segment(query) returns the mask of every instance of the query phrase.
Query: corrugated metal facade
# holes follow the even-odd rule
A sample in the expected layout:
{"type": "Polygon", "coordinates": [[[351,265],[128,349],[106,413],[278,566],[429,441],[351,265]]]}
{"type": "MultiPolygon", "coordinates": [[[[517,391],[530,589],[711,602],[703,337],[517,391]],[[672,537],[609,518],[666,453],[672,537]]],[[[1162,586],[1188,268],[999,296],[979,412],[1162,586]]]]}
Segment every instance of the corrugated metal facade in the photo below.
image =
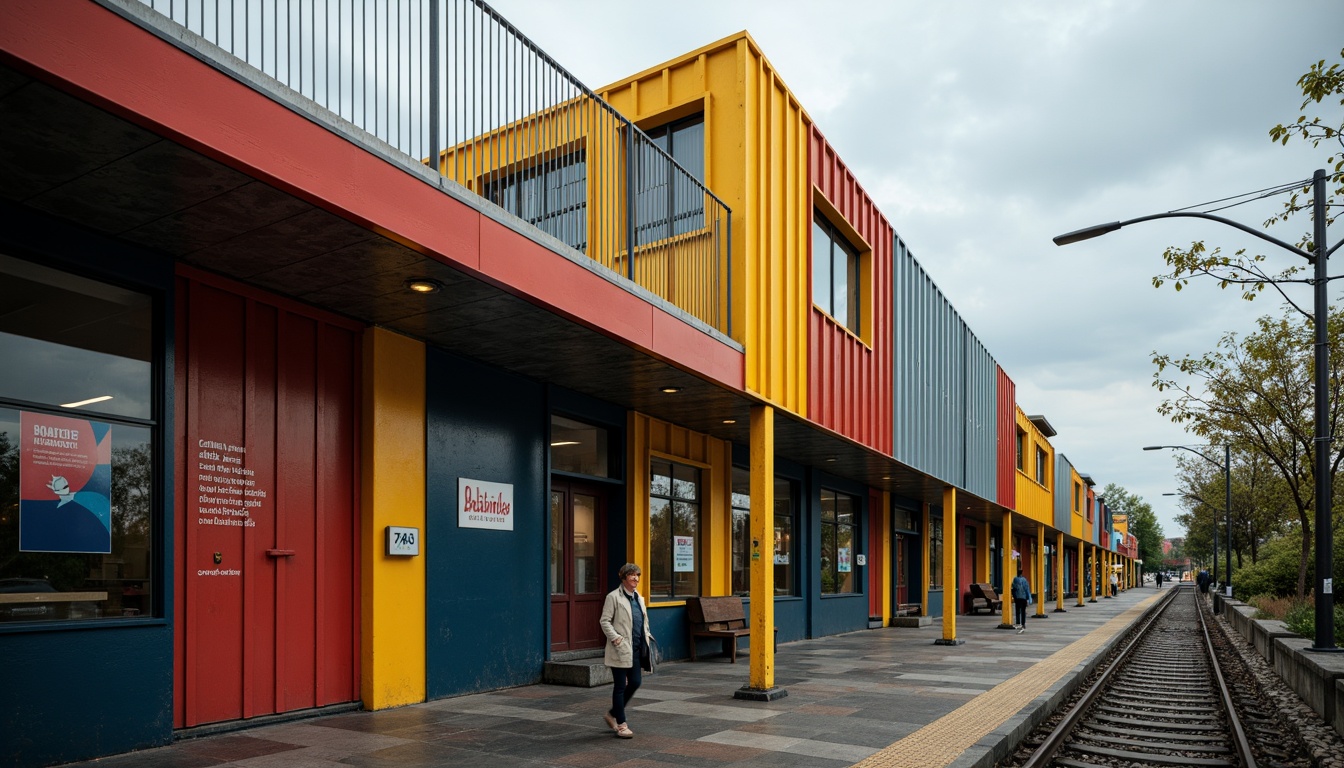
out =
{"type": "Polygon", "coordinates": [[[1058,454],[1056,462],[1056,477],[1061,479],[1057,484],[1054,496],[1054,527],[1063,531],[1069,531],[1072,518],[1074,484],[1078,482],[1076,471],[1069,460],[1062,454],[1058,454]]]}
{"type": "Polygon", "coordinates": [[[807,417],[807,325],[810,308],[807,253],[811,212],[807,162],[811,121],[749,35],[743,31],[597,91],[603,98],[646,130],[702,112],[705,120],[705,184],[731,208],[732,264],[731,308],[733,336],[746,348],[746,388],[782,408],[807,417]]]}
{"type": "Polygon", "coordinates": [[[1015,408],[1017,429],[1025,433],[1023,449],[1023,466],[1017,473],[1016,510],[1034,520],[1048,524],[1053,518],[1053,497],[1052,490],[1057,473],[1054,449],[1041,431],[1020,408],[1015,408]],[[1036,475],[1038,450],[1044,453],[1044,464],[1047,474],[1043,482],[1038,482],[1036,475]]]}
{"type": "Polygon", "coordinates": [[[1015,382],[999,367],[998,372],[997,414],[998,424],[998,472],[996,480],[997,490],[995,501],[1002,506],[1011,509],[1016,507],[1016,415],[1015,382]]]}
{"type": "Polygon", "coordinates": [[[1007,418],[1012,420],[1013,385],[899,237],[895,239],[893,273],[893,375],[894,397],[892,455],[897,459],[921,471],[986,498],[995,498],[999,491],[1000,442],[1004,432],[1002,407],[1009,407],[1007,418]]]}
{"type": "Polygon", "coordinates": [[[850,243],[860,249],[861,271],[866,275],[860,300],[862,339],[851,333],[815,305],[811,306],[809,325],[809,412],[810,419],[850,438],[883,452],[891,451],[892,435],[892,249],[895,232],[819,131],[812,128],[809,159],[809,180],[819,198],[816,206],[829,208],[841,221],[829,222],[842,229],[850,229],[863,241],[850,243]]]}

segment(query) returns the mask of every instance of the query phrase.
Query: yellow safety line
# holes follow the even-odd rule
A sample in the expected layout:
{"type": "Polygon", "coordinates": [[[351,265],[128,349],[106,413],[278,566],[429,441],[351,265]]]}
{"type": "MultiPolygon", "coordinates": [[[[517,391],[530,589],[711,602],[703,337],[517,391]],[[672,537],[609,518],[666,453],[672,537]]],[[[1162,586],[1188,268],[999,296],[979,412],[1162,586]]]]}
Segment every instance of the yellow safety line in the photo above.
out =
{"type": "Polygon", "coordinates": [[[957,709],[855,764],[852,768],[940,768],[949,764],[1039,696],[1065,674],[1102,646],[1155,600],[1156,596],[1146,599],[1110,620],[1097,629],[1013,677],[978,695],[957,709]]]}

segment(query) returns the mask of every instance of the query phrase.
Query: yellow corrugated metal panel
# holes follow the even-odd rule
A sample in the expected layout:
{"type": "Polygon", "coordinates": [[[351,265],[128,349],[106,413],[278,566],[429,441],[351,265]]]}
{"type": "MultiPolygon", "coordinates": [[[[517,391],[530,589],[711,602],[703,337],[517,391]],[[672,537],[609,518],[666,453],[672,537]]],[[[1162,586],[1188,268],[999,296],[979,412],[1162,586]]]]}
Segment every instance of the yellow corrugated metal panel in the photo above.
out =
{"type": "Polygon", "coordinates": [[[811,120],[748,34],[741,32],[599,90],[600,95],[642,127],[650,128],[702,111],[705,119],[706,153],[705,183],[732,210],[732,335],[746,347],[746,386],[774,405],[806,416],[807,388],[808,247],[811,197],[808,182],[808,142],[811,120]]]}
{"type": "Polygon", "coordinates": [[[1054,485],[1058,479],[1053,476],[1056,470],[1054,448],[1036,426],[1019,407],[1016,411],[1017,428],[1026,434],[1023,450],[1023,466],[1017,470],[1016,491],[1016,512],[1046,525],[1053,525],[1054,485]],[[1044,485],[1035,479],[1036,457],[1038,449],[1045,451],[1046,481],[1044,485]]]}

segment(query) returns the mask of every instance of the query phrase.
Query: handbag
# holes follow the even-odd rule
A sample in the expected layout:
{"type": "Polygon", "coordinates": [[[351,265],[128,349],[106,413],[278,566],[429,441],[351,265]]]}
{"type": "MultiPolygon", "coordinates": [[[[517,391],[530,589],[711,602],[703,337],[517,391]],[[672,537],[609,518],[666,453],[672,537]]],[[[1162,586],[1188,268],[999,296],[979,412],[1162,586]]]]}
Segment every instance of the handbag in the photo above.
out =
{"type": "Polygon", "coordinates": [[[642,660],[642,666],[645,672],[651,674],[655,674],[658,663],[661,661],[660,654],[656,641],[650,635],[647,647],[647,652],[642,660]]]}

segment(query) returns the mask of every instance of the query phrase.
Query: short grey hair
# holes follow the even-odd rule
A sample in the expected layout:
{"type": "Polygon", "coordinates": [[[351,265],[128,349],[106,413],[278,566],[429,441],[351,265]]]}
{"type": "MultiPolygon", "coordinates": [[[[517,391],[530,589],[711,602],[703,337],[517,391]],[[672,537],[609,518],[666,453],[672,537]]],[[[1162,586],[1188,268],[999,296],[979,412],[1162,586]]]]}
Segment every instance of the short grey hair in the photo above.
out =
{"type": "Polygon", "coordinates": [[[643,574],[639,566],[633,563],[626,563],[618,570],[618,578],[623,580],[628,576],[633,574],[638,575],[643,574]]]}

